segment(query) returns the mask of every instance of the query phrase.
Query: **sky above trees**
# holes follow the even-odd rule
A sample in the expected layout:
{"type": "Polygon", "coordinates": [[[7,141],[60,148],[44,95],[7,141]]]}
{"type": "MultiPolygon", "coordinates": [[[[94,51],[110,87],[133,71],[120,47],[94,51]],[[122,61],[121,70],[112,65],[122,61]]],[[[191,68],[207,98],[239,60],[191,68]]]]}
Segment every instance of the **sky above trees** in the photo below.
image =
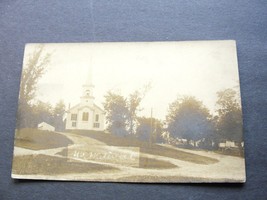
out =
{"type": "MultiPolygon", "coordinates": [[[[80,102],[80,97],[82,93],[82,86],[89,75],[90,67],[92,71],[93,84],[95,85],[94,94],[96,103],[102,107],[102,102],[104,102],[104,96],[109,90],[121,93],[124,97],[134,92],[138,88],[142,89],[144,85],[151,84],[151,88],[142,101],[140,107],[144,108],[139,115],[150,116],[150,111],[153,107],[154,118],[165,119],[168,109],[169,104],[175,100],[180,95],[187,95],[194,96],[199,100],[212,112],[216,110],[215,106],[217,99],[217,92],[224,89],[236,87],[239,92],[239,83],[235,43],[232,41],[199,41],[197,42],[171,42],[139,43],[103,43],[59,44],[46,44],[44,48],[44,53],[51,53],[51,59],[46,72],[40,80],[37,89],[37,99],[54,104],[62,98],[67,106],[70,102],[71,107],[80,102]]],[[[25,61],[34,50],[37,44],[31,44],[26,46],[25,55],[25,61]]]]}

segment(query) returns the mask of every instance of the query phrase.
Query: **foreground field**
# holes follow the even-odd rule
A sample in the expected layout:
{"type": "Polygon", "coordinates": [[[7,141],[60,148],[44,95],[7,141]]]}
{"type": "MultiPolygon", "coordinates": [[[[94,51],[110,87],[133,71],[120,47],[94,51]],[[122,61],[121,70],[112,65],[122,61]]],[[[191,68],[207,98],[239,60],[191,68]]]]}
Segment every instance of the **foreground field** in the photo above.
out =
{"type": "MultiPolygon", "coordinates": [[[[46,143],[30,144],[22,139],[15,142],[15,147],[12,174],[13,178],[46,179],[69,180],[109,181],[132,182],[222,182],[226,181],[231,182],[244,182],[244,158],[223,155],[212,152],[198,151],[175,148],[170,146],[154,144],[151,147],[148,143],[139,141],[133,138],[121,138],[108,134],[100,132],[84,132],[58,133],[50,133],[57,135],[57,141],[60,145],[51,147],[51,143],[45,144],[46,143]],[[62,140],[66,145],[62,146],[62,140]],[[38,144],[42,147],[38,149],[38,144]],[[128,161],[127,156],[130,156],[128,161]]],[[[45,136],[39,133],[43,137],[50,137],[49,133],[45,136]]]]}

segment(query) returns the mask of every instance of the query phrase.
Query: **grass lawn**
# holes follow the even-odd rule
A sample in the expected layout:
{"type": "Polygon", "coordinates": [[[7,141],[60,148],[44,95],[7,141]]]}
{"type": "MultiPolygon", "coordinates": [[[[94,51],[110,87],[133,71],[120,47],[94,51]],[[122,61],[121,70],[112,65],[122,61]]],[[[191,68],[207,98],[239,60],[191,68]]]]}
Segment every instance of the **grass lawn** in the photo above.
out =
{"type": "Polygon", "coordinates": [[[219,161],[216,159],[210,158],[208,157],[195,154],[186,152],[176,149],[174,149],[158,145],[154,144],[151,148],[147,147],[148,148],[143,148],[140,150],[144,153],[155,155],[163,156],[185,161],[194,163],[199,164],[204,164],[206,165],[216,163],[219,161]]]}
{"type": "Polygon", "coordinates": [[[218,160],[204,156],[199,155],[182,151],[177,149],[170,148],[155,144],[154,144],[150,147],[148,143],[148,142],[141,141],[135,138],[131,137],[120,137],[110,134],[101,132],[93,131],[74,131],[71,133],[74,133],[92,138],[100,141],[110,146],[120,146],[135,147],[139,147],[140,149],[140,153],[144,153],[153,155],[158,156],[162,156],[176,159],[190,162],[198,164],[206,164],[204,165],[212,164],[218,162],[218,160]]]}
{"type": "Polygon", "coordinates": [[[15,146],[33,150],[51,149],[52,148],[65,147],[73,143],[71,140],[64,136],[58,133],[54,132],[46,131],[35,129],[26,128],[24,129],[20,129],[16,130],[15,141],[15,146]]]}
{"type": "Polygon", "coordinates": [[[15,156],[13,159],[12,173],[14,174],[27,175],[55,175],[71,173],[79,173],[100,172],[109,170],[116,171],[119,169],[105,165],[96,164],[92,163],[74,162],[69,162],[68,163],[67,158],[63,158],[44,155],[42,154],[38,154],[40,155],[35,155],[15,156]]]}

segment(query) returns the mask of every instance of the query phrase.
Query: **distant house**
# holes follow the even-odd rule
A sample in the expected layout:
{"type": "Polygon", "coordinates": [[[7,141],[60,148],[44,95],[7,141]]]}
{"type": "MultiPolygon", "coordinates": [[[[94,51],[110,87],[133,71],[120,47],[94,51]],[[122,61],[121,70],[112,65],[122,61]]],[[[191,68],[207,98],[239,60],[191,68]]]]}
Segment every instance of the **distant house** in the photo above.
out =
{"type": "Polygon", "coordinates": [[[38,124],[38,129],[40,130],[55,131],[55,127],[45,122],[42,122],[38,124]]]}
{"type": "Polygon", "coordinates": [[[236,142],[230,141],[226,141],[222,143],[219,143],[219,148],[222,149],[239,148],[238,147],[235,143],[236,142]]]}
{"type": "Polygon", "coordinates": [[[103,131],[104,129],[105,114],[103,109],[102,109],[94,103],[93,89],[94,87],[91,80],[91,73],[90,73],[86,82],[83,86],[83,93],[80,99],[80,103],[71,108],[67,111],[66,120],[66,129],[69,130],[90,130],[103,131]]]}

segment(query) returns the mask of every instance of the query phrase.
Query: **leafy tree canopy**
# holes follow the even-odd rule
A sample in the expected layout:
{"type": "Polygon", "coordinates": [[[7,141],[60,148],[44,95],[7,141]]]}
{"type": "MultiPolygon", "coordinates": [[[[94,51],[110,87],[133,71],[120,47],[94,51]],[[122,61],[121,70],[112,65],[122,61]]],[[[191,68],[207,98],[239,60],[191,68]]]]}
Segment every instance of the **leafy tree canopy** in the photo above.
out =
{"type": "Polygon", "coordinates": [[[39,80],[44,74],[46,70],[46,67],[49,63],[51,58],[51,54],[43,54],[44,49],[44,45],[39,45],[36,49],[28,58],[24,67],[22,73],[20,88],[20,96],[19,94],[20,101],[23,101],[29,105],[34,98],[36,93],[37,84],[39,80]]]}
{"type": "Polygon", "coordinates": [[[28,58],[25,62],[25,64],[22,73],[20,87],[19,101],[17,117],[18,118],[17,123],[17,127],[19,128],[23,128],[28,127],[28,128],[37,126],[35,116],[36,112],[34,111],[35,107],[33,104],[33,101],[35,97],[38,82],[40,79],[44,74],[46,70],[46,68],[50,61],[51,56],[52,55],[48,53],[44,54],[44,47],[43,45],[39,45],[35,50],[28,58]]]}
{"type": "Polygon", "coordinates": [[[106,117],[108,125],[108,130],[117,135],[121,135],[134,134],[136,133],[137,121],[137,113],[141,110],[140,108],[140,104],[145,95],[150,88],[150,84],[146,85],[141,89],[139,90],[136,90],[126,98],[121,95],[111,91],[107,92],[106,96],[105,97],[104,108],[106,112],[106,117]]]}
{"type": "Polygon", "coordinates": [[[141,111],[140,106],[141,101],[142,101],[146,94],[151,88],[151,84],[149,83],[142,88],[138,90],[136,90],[131,94],[129,96],[127,100],[127,106],[129,114],[128,116],[129,128],[128,127],[130,135],[131,134],[133,134],[136,132],[137,124],[137,115],[138,111],[141,111]]]}
{"type": "Polygon", "coordinates": [[[185,96],[178,99],[169,105],[169,112],[167,116],[168,130],[173,137],[184,138],[184,139],[196,141],[200,139],[204,138],[213,133],[213,124],[211,120],[210,121],[211,116],[208,109],[204,106],[202,102],[197,100],[195,97],[189,96],[185,96]]]}
{"type": "Polygon", "coordinates": [[[163,126],[161,121],[157,119],[153,118],[142,117],[138,118],[138,124],[136,132],[137,139],[138,138],[144,141],[148,141],[153,140],[150,142],[163,142],[162,131],[163,133],[163,126]]]}
{"type": "Polygon", "coordinates": [[[242,142],[243,141],[242,120],[242,114],[240,102],[240,99],[237,93],[234,89],[227,89],[225,90],[219,91],[217,94],[218,98],[217,105],[218,109],[217,110],[218,116],[217,127],[219,136],[221,139],[234,141],[238,142],[242,142]]]}
{"type": "Polygon", "coordinates": [[[123,136],[127,134],[128,133],[126,129],[127,123],[127,121],[129,114],[127,106],[127,102],[125,98],[121,95],[115,93],[111,91],[109,91],[105,96],[104,108],[106,112],[106,119],[108,126],[108,130],[112,133],[119,136],[123,136]]]}

